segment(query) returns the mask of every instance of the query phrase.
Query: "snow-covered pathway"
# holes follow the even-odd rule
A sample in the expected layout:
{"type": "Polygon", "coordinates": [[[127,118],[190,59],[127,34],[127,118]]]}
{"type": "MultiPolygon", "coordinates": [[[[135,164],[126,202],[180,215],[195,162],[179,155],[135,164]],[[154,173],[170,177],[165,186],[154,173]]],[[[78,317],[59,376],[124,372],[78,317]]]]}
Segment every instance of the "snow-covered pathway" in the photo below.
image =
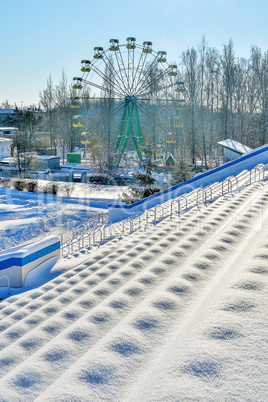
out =
{"type": "MultiPolygon", "coordinates": [[[[201,211],[195,208],[173,223],[166,220],[146,232],[139,231],[120,241],[115,240],[103,246],[77,266],[36,290],[8,299],[0,304],[0,359],[1,365],[0,400],[87,400],[142,401],[209,400],[264,400],[267,393],[267,326],[268,224],[268,188],[264,187],[251,186],[232,198],[222,198],[201,211]]],[[[57,269],[64,270],[67,265],[75,265],[75,258],[57,263],[57,269]]]]}

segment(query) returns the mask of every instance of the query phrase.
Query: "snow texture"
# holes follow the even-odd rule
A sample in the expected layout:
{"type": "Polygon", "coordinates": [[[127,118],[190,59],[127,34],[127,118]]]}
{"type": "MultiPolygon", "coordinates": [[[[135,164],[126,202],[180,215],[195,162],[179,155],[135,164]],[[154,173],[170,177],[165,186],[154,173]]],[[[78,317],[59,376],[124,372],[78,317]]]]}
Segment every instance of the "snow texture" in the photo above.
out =
{"type": "Polygon", "coordinates": [[[98,186],[78,184],[58,184],[60,196],[54,196],[49,194],[22,192],[0,187],[0,251],[15,246],[31,239],[42,238],[50,234],[60,235],[64,231],[82,224],[98,213],[103,213],[107,212],[108,205],[114,201],[119,199],[120,187],[108,186],[98,186]],[[71,185],[72,197],[63,196],[66,185],[71,185]]]}
{"type": "Polygon", "coordinates": [[[268,185],[264,182],[249,186],[233,195],[218,198],[214,203],[193,208],[175,221],[165,220],[144,230],[139,230],[119,240],[112,240],[90,254],[85,250],[67,259],[58,261],[50,274],[63,272],[38,288],[8,298],[0,303],[0,401],[7,401],[202,401],[266,401],[268,393],[267,328],[268,294],[268,185]]]}

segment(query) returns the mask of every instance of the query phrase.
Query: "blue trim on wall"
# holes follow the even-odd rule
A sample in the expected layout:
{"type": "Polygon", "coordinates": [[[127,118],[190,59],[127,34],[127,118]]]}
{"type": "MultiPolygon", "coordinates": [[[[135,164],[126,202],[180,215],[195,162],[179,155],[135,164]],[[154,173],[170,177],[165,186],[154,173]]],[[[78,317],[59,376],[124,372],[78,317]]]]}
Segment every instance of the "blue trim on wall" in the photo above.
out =
{"type": "Polygon", "coordinates": [[[56,243],[55,243],[26,256],[24,258],[12,257],[0,262],[0,270],[2,270],[11,267],[15,265],[16,266],[22,267],[27,264],[36,260],[48,254],[49,254],[58,249],[60,249],[60,241],[56,243]]]}
{"type": "Polygon", "coordinates": [[[160,197],[165,194],[172,192],[172,191],[185,186],[210,175],[235,165],[255,156],[268,151],[268,145],[265,145],[233,161],[227,163],[221,166],[214,169],[198,175],[191,179],[187,181],[174,186],[169,188],[165,190],[150,196],[133,204],[129,205],[122,204],[111,204],[110,207],[116,208],[120,208],[124,207],[125,210],[130,209],[145,203],[156,198],[160,197]]]}

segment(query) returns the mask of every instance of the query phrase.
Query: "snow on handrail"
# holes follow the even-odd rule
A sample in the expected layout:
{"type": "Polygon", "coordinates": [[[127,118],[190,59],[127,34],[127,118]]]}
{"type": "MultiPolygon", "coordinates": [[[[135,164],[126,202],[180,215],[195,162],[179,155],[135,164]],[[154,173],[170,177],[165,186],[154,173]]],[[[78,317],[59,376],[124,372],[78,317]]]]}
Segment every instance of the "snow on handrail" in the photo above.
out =
{"type": "Polygon", "coordinates": [[[250,171],[250,184],[252,184],[254,182],[259,182],[264,179],[265,173],[265,166],[261,164],[257,166],[250,171]],[[254,180],[252,180],[252,176],[254,173],[254,180]],[[258,180],[257,177],[257,171],[258,173],[258,180]],[[261,174],[262,171],[262,176],[261,174]]]}
{"type": "MultiPolygon", "coordinates": [[[[169,205],[169,213],[165,216],[163,205],[157,205],[147,210],[142,214],[137,214],[126,218],[119,222],[117,222],[107,225],[107,220],[100,225],[92,228],[90,232],[86,234],[84,232],[76,239],[73,230],[72,238],[62,249],[62,256],[64,256],[64,249],[68,250],[67,255],[70,254],[70,247],[73,254],[74,250],[74,245],[77,245],[77,251],[85,247],[84,239],[88,239],[88,247],[98,246],[103,242],[111,238],[118,236],[120,237],[131,234],[133,231],[138,230],[143,227],[145,231],[149,224],[155,224],[161,220],[169,216],[171,220],[174,213],[174,204],[178,204],[178,216],[181,216],[182,211],[186,211],[195,206],[199,208],[200,203],[206,205],[208,201],[212,202],[219,197],[229,193],[233,195],[234,191],[240,191],[239,184],[239,177],[232,175],[222,181],[221,188],[221,193],[216,194],[213,198],[214,183],[210,186],[197,189],[196,194],[196,200],[195,204],[189,207],[188,204],[188,196],[192,196],[194,194],[182,195],[177,198],[164,203],[169,205]],[[185,207],[183,210],[181,207],[181,202],[184,201],[185,207]],[[200,202],[199,194],[202,194],[202,202],[200,202]],[[82,248],[80,242],[81,238],[82,240],[82,248]],[[226,187],[227,184],[227,191],[224,191],[226,187]],[[160,209],[160,217],[158,212],[160,209]],[[145,222],[142,223],[143,218],[145,222]]],[[[254,181],[259,181],[264,180],[267,165],[259,165],[246,174],[250,176],[250,183],[242,184],[242,188],[252,184],[252,176],[254,173],[254,181]],[[258,180],[257,179],[257,172],[258,174],[258,180]]],[[[242,181],[245,180],[243,176],[242,181]]],[[[220,182],[219,184],[219,191],[220,189],[220,182]]]]}

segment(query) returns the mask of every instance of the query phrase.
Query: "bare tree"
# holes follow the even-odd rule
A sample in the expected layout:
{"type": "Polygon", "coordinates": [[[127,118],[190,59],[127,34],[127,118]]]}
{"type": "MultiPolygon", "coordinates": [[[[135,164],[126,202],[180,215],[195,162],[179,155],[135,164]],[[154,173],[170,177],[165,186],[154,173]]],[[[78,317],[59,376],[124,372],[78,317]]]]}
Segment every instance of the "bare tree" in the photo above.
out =
{"type": "Polygon", "coordinates": [[[263,56],[260,48],[254,46],[251,50],[251,67],[253,71],[258,90],[258,97],[257,112],[260,113],[260,126],[261,136],[260,140],[262,146],[265,143],[267,137],[268,123],[268,52],[265,52],[263,56]]]}
{"type": "Polygon", "coordinates": [[[191,132],[192,148],[192,162],[194,166],[196,161],[195,151],[196,153],[195,144],[196,140],[195,119],[195,111],[197,103],[198,87],[198,56],[197,52],[194,48],[188,49],[188,50],[182,53],[182,64],[184,72],[184,79],[186,90],[186,95],[189,101],[190,107],[191,118],[190,119],[191,132]]]}
{"type": "Polygon", "coordinates": [[[51,141],[51,154],[56,154],[56,145],[55,124],[55,89],[54,89],[51,76],[48,77],[46,89],[41,90],[39,94],[40,99],[40,103],[43,107],[48,116],[48,129],[51,141]]]}

